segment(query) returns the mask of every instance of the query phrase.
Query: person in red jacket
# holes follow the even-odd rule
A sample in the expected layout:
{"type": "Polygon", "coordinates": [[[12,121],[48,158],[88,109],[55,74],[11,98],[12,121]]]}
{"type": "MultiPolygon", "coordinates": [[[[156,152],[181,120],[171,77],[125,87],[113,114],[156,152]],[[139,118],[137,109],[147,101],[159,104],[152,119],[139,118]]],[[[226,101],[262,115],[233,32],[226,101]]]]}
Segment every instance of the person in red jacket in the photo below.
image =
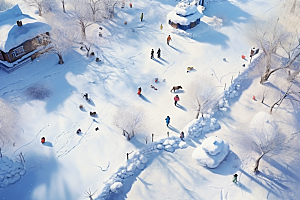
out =
{"type": "Polygon", "coordinates": [[[171,40],[172,40],[170,34],[167,38],[167,44],[168,46],[171,40]]]}
{"type": "Polygon", "coordinates": [[[177,94],[174,98],[174,102],[175,106],[177,106],[177,102],[180,100],[178,95],[177,94]]]}
{"type": "Polygon", "coordinates": [[[45,137],[42,137],[41,139],[41,143],[44,144],[45,142],[45,137]]]}
{"type": "Polygon", "coordinates": [[[141,94],[141,87],[139,87],[138,90],[137,94],[140,96],[141,94]]]}

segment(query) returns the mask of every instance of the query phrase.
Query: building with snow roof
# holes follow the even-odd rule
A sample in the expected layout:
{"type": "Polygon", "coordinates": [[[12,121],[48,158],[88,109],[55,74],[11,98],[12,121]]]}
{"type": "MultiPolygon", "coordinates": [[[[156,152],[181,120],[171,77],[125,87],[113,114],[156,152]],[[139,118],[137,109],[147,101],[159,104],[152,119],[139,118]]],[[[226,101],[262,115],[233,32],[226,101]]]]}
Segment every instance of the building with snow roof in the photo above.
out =
{"type": "Polygon", "coordinates": [[[38,54],[37,52],[45,48],[49,44],[48,40],[44,40],[44,36],[48,35],[49,37],[49,33],[52,29],[51,26],[45,23],[37,21],[36,19],[28,15],[22,13],[22,12],[18,5],[15,6],[7,10],[0,13],[0,67],[5,70],[8,71],[30,61],[35,58],[38,54]]]}
{"type": "Polygon", "coordinates": [[[170,12],[167,16],[168,23],[173,27],[177,29],[187,30],[196,26],[200,23],[200,20],[203,15],[202,10],[203,6],[197,6],[196,2],[189,3],[191,2],[181,2],[176,5],[176,6],[174,10],[170,12]]]}

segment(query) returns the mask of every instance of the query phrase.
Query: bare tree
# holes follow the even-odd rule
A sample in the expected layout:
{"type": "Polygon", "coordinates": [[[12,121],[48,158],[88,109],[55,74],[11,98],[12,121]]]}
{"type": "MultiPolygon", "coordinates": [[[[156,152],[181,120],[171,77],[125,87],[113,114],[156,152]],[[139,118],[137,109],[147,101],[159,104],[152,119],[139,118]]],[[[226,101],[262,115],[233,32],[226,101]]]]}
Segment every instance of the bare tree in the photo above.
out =
{"type": "Polygon", "coordinates": [[[92,196],[95,194],[98,189],[93,193],[92,193],[90,189],[87,191],[85,191],[85,193],[87,196],[86,197],[90,199],[88,200],[93,200],[92,196]]]}
{"type": "Polygon", "coordinates": [[[58,17],[58,16],[51,13],[45,16],[47,23],[51,25],[52,26],[52,30],[49,34],[45,34],[41,36],[39,40],[32,40],[35,42],[40,44],[40,40],[45,41],[48,45],[49,43],[48,47],[38,53],[39,54],[49,53],[53,53],[57,55],[59,59],[59,64],[64,64],[63,55],[66,53],[70,50],[74,43],[74,37],[76,37],[76,34],[74,34],[74,30],[72,24],[68,23],[70,25],[66,26],[60,22],[64,21],[62,20],[58,17]]]}
{"type": "Polygon", "coordinates": [[[74,16],[73,16],[76,22],[76,25],[80,27],[81,31],[81,36],[82,40],[86,40],[86,32],[87,28],[95,23],[95,21],[93,21],[93,15],[90,8],[89,9],[89,5],[84,2],[78,1],[74,1],[74,16]]]}
{"type": "Polygon", "coordinates": [[[213,106],[217,103],[218,97],[218,93],[217,95],[216,88],[212,80],[205,77],[198,77],[196,80],[192,81],[187,90],[187,98],[192,109],[193,109],[197,112],[196,116],[196,120],[198,118],[200,113],[201,113],[202,117],[204,116],[202,115],[208,111],[208,110],[213,108],[213,106]]]}
{"type": "Polygon", "coordinates": [[[114,125],[123,131],[123,135],[128,137],[127,138],[129,141],[135,134],[136,133],[142,130],[143,126],[144,114],[143,110],[141,108],[131,107],[133,108],[119,109],[116,113],[114,119],[114,125]]]}
{"type": "Polygon", "coordinates": [[[40,16],[42,16],[42,13],[45,12],[51,11],[51,4],[52,2],[48,0],[23,0],[30,6],[32,6],[38,9],[39,15],[40,16]]]}
{"type": "Polygon", "coordinates": [[[94,22],[97,21],[96,18],[96,14],[102,9],[101,4],[101,0],[90,0],[89,3],[89,5],[91,9],[93,17],[93,20],[94,22]]]}
{"type": "Polygon", "coordinates": [[[255,115],[250,124],[249,129],[245,135],[245,139],[249,145],[249,141],[251,141],[251,148],[256,152],[260,154],[258,158],[256,159],[255,164],[253,169],[254,173],[259,171],[259,165],[261,160],[264,156],[285,155],[291,155],[292,152],[299,152],[298,142],[300,138],[299,137],[299,132],[295,133],[291,133],[288,131],[282,132],[275,119],[272,115],[264,112],[260,112],[255,115]]]}
{"type": "Polygon", "coordinates": [[[114,17],[114,11],[115,13],[114,9],[115,11],[115,6],[120,4],[125,0],[104,0],[105,8],[109,15],[109,19],[110,18],[114,17]]]}

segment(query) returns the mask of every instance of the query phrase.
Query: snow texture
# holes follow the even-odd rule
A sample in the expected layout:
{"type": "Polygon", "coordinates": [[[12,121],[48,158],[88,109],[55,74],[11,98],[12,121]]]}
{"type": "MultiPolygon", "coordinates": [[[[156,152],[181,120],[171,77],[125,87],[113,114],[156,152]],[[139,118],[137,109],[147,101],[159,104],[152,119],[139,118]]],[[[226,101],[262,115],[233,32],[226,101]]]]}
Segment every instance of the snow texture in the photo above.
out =
{"type": "Polygon", "coordinates": [[[199,164],[202,166],[205,166],[209,168],[214,168],[218,167],[221,162],[225,159],[229,152],[229,146],[228,142],[214,136],[212,136],[203,141],[203,142],[200,146],[195,149],[192,155],[193,159],[199,164]],[[211,151],[214,154],[210,154],[211,151]]]}
{"type": "Polygon", "coordinates": [[[18,181],[20,180],[21,176],[23,176],[25,173],[24,165],[22,163],[18,162],[14,162],[9,158],[3,155],[1,159],[0,157],[0,188],[4,188],[11,184],[13,184],[18,181]]]}
{"type": "Polygon", "coordinates": [[[44,33],[49,32],[52,30],[51,26],[45,23],[37,21],[36,19],[29,16],[30,15],[23,14],[18,5],[16,5],[10,9],[6,10],[7,11],[0,12],[0,48],[3,52],[7,52],[11,49],[18,46],[24,42],[37,36],[44,33]],[[19,20],[23,21],[22,22],[22,26],[19,27],[15,22],[19,20]]]}

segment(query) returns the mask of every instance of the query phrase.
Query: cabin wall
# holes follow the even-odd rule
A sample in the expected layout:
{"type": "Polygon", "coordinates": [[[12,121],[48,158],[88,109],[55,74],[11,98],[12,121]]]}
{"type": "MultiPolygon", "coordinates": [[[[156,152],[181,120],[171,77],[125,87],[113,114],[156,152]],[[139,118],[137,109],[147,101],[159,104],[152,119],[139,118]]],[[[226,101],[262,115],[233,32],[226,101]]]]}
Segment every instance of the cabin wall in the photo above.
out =
{"type": "Polygon", "coordinates": [[[50,34],[44,33],[46,34],[42,34],[30,40],[25,41],[25,42],[18,46],[12,49],[7,53],[3,53],[5,54],[3,55],[6,61],[10,63],[14,62],[19,59],[23,57],[25,55],[35,50],[39,47],[48,45],[50,42],[49,40],[45,40],[43,36],[50,34]]]}

